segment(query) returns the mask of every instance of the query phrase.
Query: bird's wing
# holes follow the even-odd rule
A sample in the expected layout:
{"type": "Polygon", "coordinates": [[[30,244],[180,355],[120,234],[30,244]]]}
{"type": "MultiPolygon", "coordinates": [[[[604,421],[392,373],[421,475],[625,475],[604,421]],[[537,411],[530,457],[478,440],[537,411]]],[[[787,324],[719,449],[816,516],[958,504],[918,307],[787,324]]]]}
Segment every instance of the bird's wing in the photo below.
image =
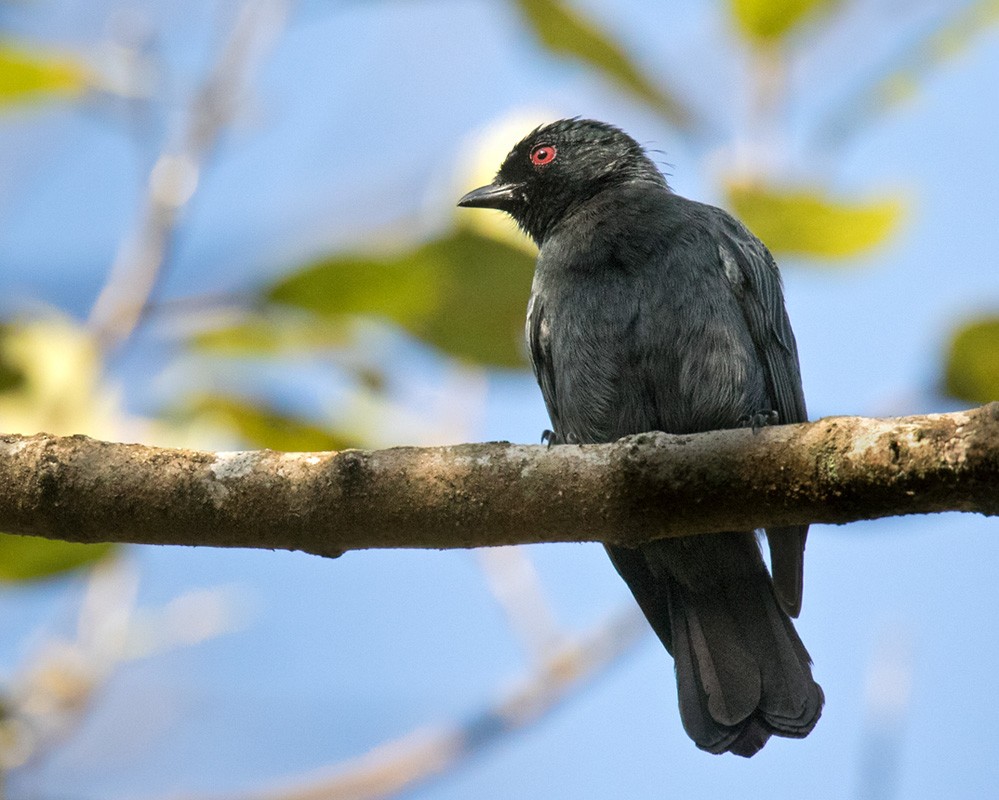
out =
{"type": "Polygon", "coordinates": [[[776,263],[764,244],[730,216],[724,226],[724,234],[719,241],[719,254],[731,278],[751,335],[767,375],[768,388],[779,416],[779,425],[805,421],[807,416],[802,386],[796,343],[784,305],[781,279],[776,263]],[[734,276],[728,268],[733,258],[738,273],[734,276]]]}
{"type": "MultiPolygon", "coordinates": [[[[796,344],[784,304],[781,278],[776,263],[765,245],[736,220],[720,211],[722,234],[719,238],[719,255],[733,285],[752,338],[765,371],[768,390],[780,425],[806,421],[807,417],[796,344]]],[[[798,616],[801,607],[804,551],[808,526],[790,526],[766,529],[775,590],[782,607],[792,617],[798,616]]]]}
{"type": "Polygon", "coordinates": [[[554,443],[562,443],[565,439],[565,432],[562,428],[558,407],[556,385],[552,359],[549,327],[544,317],[544,303],[537,294],[532,294],[529,301],[526,325],[526,333],[533,370],[540,387],[549,415],[555,437],[554,443]]]}

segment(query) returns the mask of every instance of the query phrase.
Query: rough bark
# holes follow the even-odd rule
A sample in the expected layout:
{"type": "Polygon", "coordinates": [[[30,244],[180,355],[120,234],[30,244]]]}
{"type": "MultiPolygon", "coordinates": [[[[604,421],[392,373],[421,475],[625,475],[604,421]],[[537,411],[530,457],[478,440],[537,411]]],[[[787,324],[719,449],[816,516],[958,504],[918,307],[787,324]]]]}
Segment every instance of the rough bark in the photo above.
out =
{"type": "Polygon", "coordinates": [[[215,453],[101,442],[83,436],[0,436],[0,530],[84,542],[103,541],[301,550],[326,556],[361,548],[453,548],[535,542],[600,540],[631,544],[659,537],[812,522],[839,523],[894,515],[954,511],[999,515],[999,402],[965,412],[887,419],[835,417],[804,424],[691,435],[644,434],[603,445],[543,447],[496,442],[445,447],[309,453],[258,451],[215,453]]]}

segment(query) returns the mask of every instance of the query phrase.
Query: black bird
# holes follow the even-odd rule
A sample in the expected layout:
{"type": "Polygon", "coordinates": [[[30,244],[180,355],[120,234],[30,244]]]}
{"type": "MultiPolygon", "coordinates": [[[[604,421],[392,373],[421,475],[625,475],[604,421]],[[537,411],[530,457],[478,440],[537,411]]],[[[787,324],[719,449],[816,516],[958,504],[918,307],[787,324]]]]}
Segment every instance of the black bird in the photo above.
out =
{"type": "MultiPolygon", "coordinates": [[[[723,210],[677,196],[640,145],[617,127],[576,117],[537,128],[512,149],[492,183],[464,195],[457,205],[502,209],[540,246],[525,328],[534,370],[550,415],[552,443],[598,443],[645,431],[681,433],[806,420],[796,345],[784,305],[779,269],[766,247],[738,221],[723,210]]],[[[688,734],[704,751],[752,756],[774,735],[804,738],[817,723],[825,697],[812,677],[809,656],[790,620],[800,612],[806,526],[767,529],[774,580],[767,572],[754,532],[735,532],[662,539],[634,548],[607,545],[609,556],[675,663],[681,719],[688,734]]]]}

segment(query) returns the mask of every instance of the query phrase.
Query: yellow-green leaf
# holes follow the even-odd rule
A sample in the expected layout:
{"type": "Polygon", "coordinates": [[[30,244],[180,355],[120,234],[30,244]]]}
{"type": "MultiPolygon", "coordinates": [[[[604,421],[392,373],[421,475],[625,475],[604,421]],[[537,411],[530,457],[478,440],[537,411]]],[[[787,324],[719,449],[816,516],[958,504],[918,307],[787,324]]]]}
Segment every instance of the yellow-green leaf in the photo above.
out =
{"type": "Polygon", "coordinates": [[[222,395],[206,395],[196,399],[190,406],[189,413],[211,415],[233,429],[248,445],[286,452],[337,451],[357,446],[356,442],[340,433],[311,421],[281,412],[264,404],[222,395]]]}
{"type": "Polygon", "coordinates": [[[965,6],[927,42],[926,49],[930,57],[942,61],[963,54],[975,37],[999,23],[999,0],[979,0],[965,6]]]}
{"type": "Polygon", "coordinates": [[[13,325],[5,324],[0,324],[0,393],[18,390],[24,386],[26,379],[25,370],[16,360],[11,358],[4,344],[6,339],[14,329],[13,325]]]}
{"type": "Polygon", "coordinates": [[[265,296],[268,301],[307,310],[332,319],[340,315],[377,316],[395,323],[417,337],[453,356],[484,365],[512,367],[524,365],[523,324],[535,259],[520,248],[462,227],[449,235],[392,257],[333,257],[292,274],[269,289],[265,296]]]}
{"type": "Polygon", "coordinates": [[[626,50],[595,23],[561,0],[515,0],[526,23],[547,50],[558,55],[574,59],[594,68],[656,110],[677,127],[692,128],[695,122],[691,112],[675,95],[664,88],[662,79],[652,79],[646,76],[627,54],[626,50]]]}
{"type": "Polygon", "coordinates": [[[100,353],[91,333],[78,323],[53,314],[44,314],[32,319],[17,320],[0,328],[0,361],[6,372],[7,391],[0,391],[0,423],[6,432],[34,433],[41,430],[57,435],[83,433],[100,438],[111,439],[120,434],[125,416],[120,406],[119,392],[104,379],[100,353]]]}
{"type": "Polygon", "coordinates": [[[954,333],[947,352],[945,370],[945,389],[948,394],[959,399],[975,403],[984,403],[999,400],[999,314],[979,318],[966,322],[954,333]]]}
{"type": "Polygon", "coordinates": [[[405,326],[424,317],[439,304],[441,265],[434,260],[432,250],[425,247],[413,252],[405,253],[397,257],[334,256],[295,272],[275,284],[267,293],[268,299],[283,305],[314,311],[328,317],[346,314],[366,314],[383,316],[405,326]]]}
{"type": "Polygon", "coordinates": [[[777,41],[785,36],[804,21],[818,12],[836,4],[839,0],[730,0],[730,11],[740,31],[749,39],[760,43],[777,41]]]}
{"type": "Polygon", "coordinates": [[[775,254],[788,254],[827,258],[848,258],[861,254],[882,243],[894,232],[902,216],[903,205],[897,198],[861,202],[832,199],[820,188],[769,187],[756,182],[734,183],[726,186],[728,206],[775,254]]]}
{"type": "Polygon", "coordinates": [[[36,53],[10,42],[0,42],[0,110],[10,106],[49,99],[74,97],[82,92],[87,84],[87,71],[79,64],[65,57],[36,53]]]}
{"type": "Polygon", "coordinates": [[[111,544],[85,544],[18,535],[0,534],[0,582],[24,582],[48,578],[90,566],[108,555],[116,547],[111,544]]]}
{"type": "Polygon", "coordinates": [[[342,347],[350,341],[350,327],[346,319],[331,319],[295,309],[271,307],[258,311],[248,312],[240,319],[200,333],[192,338],[191,344],[198,349],[222,355],[270,355],[295,351],[311,351],[342,347]]]}

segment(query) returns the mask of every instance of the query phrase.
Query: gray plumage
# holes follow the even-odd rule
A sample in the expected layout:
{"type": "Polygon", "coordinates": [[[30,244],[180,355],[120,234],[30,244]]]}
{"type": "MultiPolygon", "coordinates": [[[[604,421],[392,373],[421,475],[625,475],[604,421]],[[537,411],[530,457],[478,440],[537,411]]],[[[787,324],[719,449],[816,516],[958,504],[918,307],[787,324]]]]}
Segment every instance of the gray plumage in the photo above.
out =
{"type": "MultiPolygon", "coordinates": [[[[795,341],[785,309],[778,267],[764,245],[727,212],[677,196],[639,145],[620,130],[600,122],[572,119],[539,128],[512,149],[493,183],[463,197],[460,204],[506,209],[540,246],[526,326],[532,364],[548,409],[555,443],[605,443],[629,434],[654,430],[681,433],[763,424],[775,414],[781,424],[806,420],[795,341]]],[[[702,749],[750,756],[773,734],[802,738],[813,728],[821,712],[823,693],[811,676],[810,659],[789,618],[800,611],[806,526],[767,530],[774,580],[767,572],[752,531],[666,539],[633,548],[607,546],[608,554],[675,662],[681,715],[686,731],[702,749]]]]}

